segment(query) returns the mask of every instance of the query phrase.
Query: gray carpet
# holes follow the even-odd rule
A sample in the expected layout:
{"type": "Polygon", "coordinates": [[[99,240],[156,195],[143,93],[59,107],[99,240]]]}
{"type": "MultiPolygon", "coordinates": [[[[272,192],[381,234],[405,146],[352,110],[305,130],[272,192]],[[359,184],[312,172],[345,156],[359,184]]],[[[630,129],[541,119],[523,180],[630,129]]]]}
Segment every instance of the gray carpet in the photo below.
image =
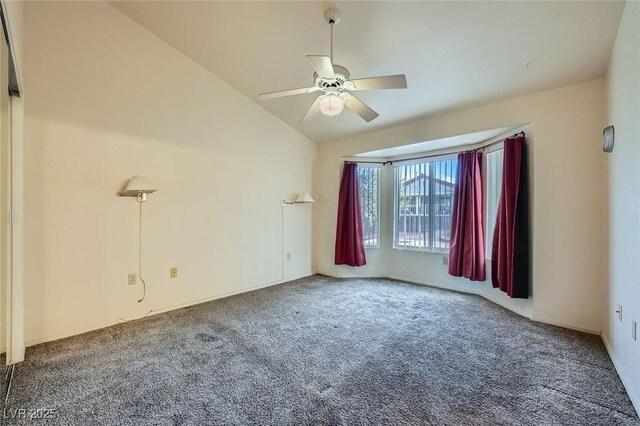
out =
{"type": "Polygon", "coordinates": [[[639,421],[599,337],[532,322],[479,297],[389,280],[341,280],[316,276],[28,348],[25,362],[18,366],[11,402],[5,413],[4,424],[144,425],[265,424],[302,424],[549,425],[639,425],[639,421]],[[17,409],[55,408],[54,420],[17,421],[6,418],[17,409]]]}

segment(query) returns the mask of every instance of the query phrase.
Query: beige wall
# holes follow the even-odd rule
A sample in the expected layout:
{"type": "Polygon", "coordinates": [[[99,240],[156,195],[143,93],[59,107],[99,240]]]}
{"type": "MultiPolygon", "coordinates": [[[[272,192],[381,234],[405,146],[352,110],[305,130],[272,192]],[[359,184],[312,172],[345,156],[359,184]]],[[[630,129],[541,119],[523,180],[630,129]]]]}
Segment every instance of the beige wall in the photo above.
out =
{"type": "Polygon", "coordinates": [[[336,276],[390,276],[459,290],[477,292],[522,314],[537,320],[594,332],[602,331],[605,264],[603,203],[603,156],[600,146],[600,136],[604,119],[604,81],[600,79],[459,112],[429,118],[361,136],[320,145],[314,183],[314,192],[318,201],[314,215],[315,240],[317,245],[315,256],[318,272],[336,276]],[[393,250],[390,246],[390,231],[383,231],[387,241],[381,249],[367,249],[368,265],[362,269],[333,265],[337,196],[342,158],[369,151],[530,122],[533,130],[528,132],[529,154],[532,196],[532,229],[533,295],[529,301],[509,299],[486,283],[479,284],[448,276],[446,266],[442,265],[442,255],[393,250]]]}
{"type": "Polygon", "coordinates": [[[282,225],[284,221],[285,252],[291,252],[291,260],[284,265],[284,280],[311,275],[311,205],[290,206],[282,213],[279,198],[310,189],[316,145],[106,3],[98,2],[30,2],[25,5],[25,52],[23,69],[26,88],[25,158],[26,250],[26,334],[28,344],[76,333],[162,310],[282,281],[282,225]],[[138,205],[133,198],[116,198],[116,193],[132,174],[145,174],[159,189],[143,207],[144,225],[143,275],[147,282],[147,299],[141,304],[136,303],[142,292],[141,285],[127,286],[127,273],[137,271],[138,205]],[[179,267],[179,278],[169,280],[169,267],[179,267]]]}
{"type": "Polygon", "coordinates": [[[604,336],[614,361],[636,408],[640,413],[640,329],[637,342],[631,338],[631,319],[640,320],[640,202],[640,3],[627,1],[613,51],[607,77],[608,123],[615,126],[615,146],[612,154],[607,155],[608,160],[609,262],[609,293],[607,311],[607,325],[604,336]],[[623,304],[623,322],[618,320],[615,312],[618,304],[623,304]]]}

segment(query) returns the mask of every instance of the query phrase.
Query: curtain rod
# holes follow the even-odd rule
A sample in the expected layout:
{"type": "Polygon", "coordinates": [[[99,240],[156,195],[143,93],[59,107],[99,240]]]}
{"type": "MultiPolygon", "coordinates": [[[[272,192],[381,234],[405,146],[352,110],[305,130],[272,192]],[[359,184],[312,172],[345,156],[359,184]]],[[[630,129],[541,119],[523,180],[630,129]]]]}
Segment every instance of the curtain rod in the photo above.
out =
{"type": "Polygon", "coordinates": [[[375,164],[388,165],[392,164],[392,161],[386,160],[388,161],[359,161],[347,160],[343,162],[346,164],[352,164],[350,163],[359,164],[375,164]]]}
{"type": "MultiPolygon", "coordinates": [[[[524,136],[524,131],[521,131],[512,135],[499,140],[479,147],[474,149],[469,150],[467,149],[455,151],[448,153],[444,153],[427,155],[418,157],[408,158],[395,161],[411,161],[415,160],[424,159],[443,156],[448,155],[456,154],[467,151],[474,151],[483,150],[492,146],[502,143],[507,139],[513,138],[517,137],[521,135],[524,136]]],[[[393,165],[393,161],[388,160],[386,161],[355,161],[350,160],[343,162],[346,164],[352,163],[359,164],[380,164],[384,166],[389,165],[393,165]]]]}
{"type": "Polygon", "coordinates": [[[521,135],[524,136],[525,136],[524,130],[519,132],[513,135],[506,137],[503,139],[484,145],[477,149],[485,149],[492,146],[502,143],[507,139],[514,138],[515,138],[521,135]]]}

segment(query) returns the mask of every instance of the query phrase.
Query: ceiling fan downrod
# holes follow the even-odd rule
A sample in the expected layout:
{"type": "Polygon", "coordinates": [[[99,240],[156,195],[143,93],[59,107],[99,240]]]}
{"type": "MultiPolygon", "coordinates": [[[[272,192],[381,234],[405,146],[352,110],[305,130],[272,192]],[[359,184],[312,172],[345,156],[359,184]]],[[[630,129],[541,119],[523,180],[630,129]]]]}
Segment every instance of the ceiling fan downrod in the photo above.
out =
{"type": "Polygon", "coordinates": [[[341,18],[341,14],[339,10],[335,8],[331,8],[326,10],[324,15],[326,20],[330,24],[331,28],[330,35],[330,59],[333,64],[333,33],[334,25],[338,24],[341,18]]]}

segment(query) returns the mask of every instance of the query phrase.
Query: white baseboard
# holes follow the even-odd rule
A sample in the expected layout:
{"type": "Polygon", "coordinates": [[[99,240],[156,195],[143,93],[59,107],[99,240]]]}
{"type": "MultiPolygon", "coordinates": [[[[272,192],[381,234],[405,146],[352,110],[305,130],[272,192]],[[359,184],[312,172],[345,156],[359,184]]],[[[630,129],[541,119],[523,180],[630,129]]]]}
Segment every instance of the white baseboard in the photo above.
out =
{"type": "Polygon", "coordinates": [[[324,272],[320,271],[319,270],[316,274],[322,275],[333,278],[340,279],[370,279],[381,278],[380,276],[366,275],[354,275],[346,274],[338,276],[331,273],[324,272]]]}
{"type": "MultiPolygon", "coordinates": [[[[528,319],[532,320],[532,314],[529,313],[514,306],[511,306],[506,303],[506,301],[503,301],[496,297],[493,297],[484,291],[479,291],[475,294],[477,294],[489,301],[498,305],[519,315],[528,319]]],[[[491,291],[499,292],[503,294],[500,289],[491,289],[491,291]]]]}
{"type": "MultiPolygon", "coordinates": [[[[635,393],[627,379],[623,369],[605,335],[600,331],[572,326],[545,318],[526,315],[487,297],[480,291],[470,291],[462,289],[453,289],[449,287],[419,280],[412,280],[394,276],[385,277],[351,276],[336,277],[332,275],[318,271],[317,273],[335,278],[355,279],[382,278],[391,279],[448,290],[478,295],[492,302],[500,305],[524,317],[529,318],[534,321],[588,333],[600,335],[617,372],[627,392],[636,412],[640,415],[640,399],[635,393]]],[[[277,281],[225,293],[202,299],[175,305],[152,311],[141,317],[123,319],[116,321],[97,324],[93,326],[70,330],[52,335],[27,341],[25,346],[31,346],[72,336],[130,321],[207,302],[285,283],[290,281],[277,281]]],[[[0,353],[4,353],[6,349],[0,347],[0,353]]],[[[290,280],[300,279],[305,277],[298,277],[290,280]]]]}
{"type": "Polygon", "coordinates": [[[477,295],[491,302],[499,305],[521,316],[533,321],[547,324],[592,334],[600,335],[602,330],[598,330],[571,325],[558,321],[538,316],[532,315],[513,306],[510,306],[496,298],[493,298],[481,289],[476,290],[455,288],[431,282],[406,278],[398,276],[359,276],[355,275],[335,276],[330,274],[318,272],[334,278],[355,279],[384,278],[413,283],[452,291],[456,291],[464,293],[477,295]]]}
{"type": "Polygon", "coordinates": [[[88,327],[73,329],[47,336],[26,341],[26,346],[28,347],[73,336],[131,321],[191,306],[248,292],[285,283],[286,282],[295,280],[305,277],[298,277],[285,281],[277,281],[245,288],[216,295],[211,297],[174,305],[159,309],[150,311],[146,314],[140,317],[126,318],[114,321],[95,324],[88,327]]]}
{"type": "Polygon", "coordinates": [[[562,322],[534,315],[532,315],[531,320],[555,326],[574,330],[590,334],[598,335],[602,335],[602,330],[598,330],[570,325],[562,322]]]}
{"type": "Polygon", "coordinates": [[[614,352],[612,347],[609,343],[604,333],[602,333],[601,336],[608,353],[621,380],[636,412],[639,417],[640,415],[640,398],[636,395],[629,382],[626,378],[626,375],[614,352]]]}
{"type": "Polygon", "coordinates": [[[404,278],[395,276],[391,276],[387,278],[404,281],[427,286],[439,288],[452,291],[456,291],[464,293],[477,295],[491,302],[499,305],[517,314],[526,318],[530,319],[530,315],[527,313],[515,307],[506,305],[506,304],[499,300],[489,296],[481,289],[476,290],[472,289],[463,289],[453,288],[435,283],[417,280],[409,279],[404,278]]]}
{"type": "Polygon", "coordinates": [[[401,281],[432,287],[448,290],[455,291],[472,294],[478,294],[478,292],[470,290],[460,289],[453,289],[450,287],[435,283],[425,281],[421,280],[409,279],[397,276],[388,276],[384,277],[377,277],[379,278],[383,278],[401,281]]]}
{"type": "MultiPolygon", "coordinates": [[[[206,298],[175,305],[151,311],[140,317],[127,318],[109,322],[95,324],[91,326],[76,329],[68,330],[64,332],[35,339],[27,340],[26,345],[27,347],[72,336],[92,331],[130,321],[207,302],[280,284],[297,279],[304,278],[304,276],[285,281],[278,281],[254,286],[213,296],[206,298]]],[[[335,278],[354,279],[384,278],[402,281],[453,291],[458,291],[464,293],[478,295],[488,300],[531,320],[587,333],[601,335],[601,331],[577,327],[545,318],[530,316],[523,312],[511,306],[507,306],[499,301],[488,297],[481,291],[476,291],[464,289],[453,289],[450,287],[430,282],[403,278],[404,277],[392,276],[383,277],[377,276],[342,276],[338,277],[324,272],[318,271],[317,273],[335,278]]],[[[0,353],[5,352],[5,348],[0,348],[0,353]]]]}

